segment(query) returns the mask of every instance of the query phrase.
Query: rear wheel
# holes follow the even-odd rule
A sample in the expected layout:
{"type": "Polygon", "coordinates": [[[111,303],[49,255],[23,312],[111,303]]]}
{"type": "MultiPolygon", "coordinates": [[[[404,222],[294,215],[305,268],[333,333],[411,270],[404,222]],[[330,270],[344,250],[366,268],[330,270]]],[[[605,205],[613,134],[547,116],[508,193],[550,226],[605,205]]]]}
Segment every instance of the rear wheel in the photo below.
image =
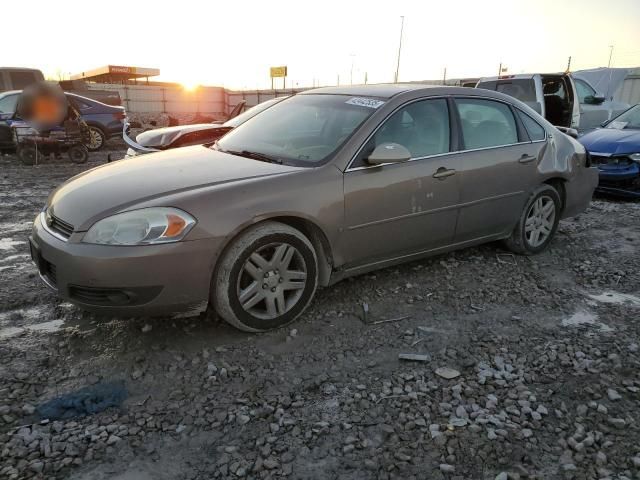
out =
{"type": "Polygon", "coordinates": [[[104,145],[106,141],[106,136],[103,131],[99,128],[94,126],[89,126],[89,142],[87,143],[87,147],[89,151],[97,151],[101,149],[104,145]]]}
{"type": "Polygon", "coordinates": [[[551,186],[546,184],[539,187],[532,193],[527,202],[519,220],[510,237],[505,240],[506,247],[516,253],[530,255],[543,251],[551,241],[557,229],[561,211],[561,201],[557,190],[551,186]]]}
{"type": "Polygon", "coordinates": [[[281,327],[295,320],[309,304],[316,290],[318,281],[317,255],[310,241],[299,231],[287,225],[276,222],[265,222],[250,228],[239,236],[226,251],[221,259],[212,283],[212,301],[218,314],[229,323],[239,329],[250,332],[260,332],[281,327]]]}

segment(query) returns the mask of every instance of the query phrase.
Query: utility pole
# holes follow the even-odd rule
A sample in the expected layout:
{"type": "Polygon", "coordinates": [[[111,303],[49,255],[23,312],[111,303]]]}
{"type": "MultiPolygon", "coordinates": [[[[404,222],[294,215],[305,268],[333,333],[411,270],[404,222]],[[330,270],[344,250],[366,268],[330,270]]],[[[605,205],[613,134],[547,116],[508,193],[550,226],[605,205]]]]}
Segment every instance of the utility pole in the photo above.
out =
{"type": "Polygon", "coordinates": [[[444,67],[443,80],[443,85],[446,85],[446,81],[447,69],[448,68],[444,67]]]}
{"type": "Polygon", "coordinates": [[[502,72],[502,62],[500,62],[499,67],[498,73],[498,77],[500,77],[502,72]]]}
{"type": "Polygon", "coordinates": [[[401,53],[402,42],[403,30],[404,20],[404,16],[401,16],[401,24],[400,35],[398,52],[397,59],[397,66],[395,74],[395,82],[393,83],[398,83],[399,69],[401,53]]]}
{"type": "Polygon", "coordinates": [[[572,57],[570,55],[568,58],[568,62],[566,70],[566,73],[569,73],[570,71],[571,61],[572,57]]]}
{"type": "Polygon", "coordinates": [[[614,50],[614,45],[610,45],[609,48],[610,48],[610,52],[608,64],[608,68],[612,67],[611,66],[613,50],[614,50]]]}
{"type": "Polygon", "coordinates": [[[353,85],[353,76],[354,60],[355,54],[350,54],[351,59],[350,78],[350,84],[353,85]]]}
{"type": "Polygon", "coordinates": [[[340,76],[341,75],[337,74],[337,81],[336,85],[339,86],[340,84],[340,76]]]}
{"type": "Polygon", "coordinates": [[[365,72],[365,75],[364,80],[365,86],[368,82],[368,72],[365,72]]]}

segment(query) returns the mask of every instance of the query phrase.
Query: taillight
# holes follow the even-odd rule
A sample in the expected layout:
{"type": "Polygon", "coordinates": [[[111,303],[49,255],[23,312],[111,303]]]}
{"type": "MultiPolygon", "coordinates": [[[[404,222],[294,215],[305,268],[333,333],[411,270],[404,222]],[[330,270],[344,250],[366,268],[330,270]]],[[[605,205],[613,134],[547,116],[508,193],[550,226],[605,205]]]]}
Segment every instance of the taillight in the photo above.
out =
{"type": "Polygon", "coordinates": [[[126,114],[124,111],[120,111],[113,114],[114,118],[118,120],[123,120],[126,118],[126,114]]]}

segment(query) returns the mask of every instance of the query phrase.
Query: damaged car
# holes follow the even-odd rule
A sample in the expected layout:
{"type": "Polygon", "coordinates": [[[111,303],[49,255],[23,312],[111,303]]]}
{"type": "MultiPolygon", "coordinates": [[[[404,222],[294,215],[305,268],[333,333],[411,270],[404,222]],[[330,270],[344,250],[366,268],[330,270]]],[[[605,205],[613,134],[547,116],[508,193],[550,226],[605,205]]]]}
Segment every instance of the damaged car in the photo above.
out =
{"type": "Polygon", "coordinates": [[[632,199],[640,199],[640,104],[632,107],[620,115],[603,124],[603,128],[591,131],[578,139],[582,143],[590,154],[593,163],[599,170],[599,183],[597,191],[604,194],[632,199]]]}
{"type": "Polygon", "coordinates": [[[138,155],[187,146],[210,144],[214,142],[230,131],[258,114],[288,97],[276,97],[276,98],[263,102],[237,115],[233,115],[226,121],[222,123],[207,123],[173,126],[148,130],[137,135],[134,142],[129,136],[129,124],[125,125],[123,132],[123,140],[129,146],[125,158],[131,158],[138,155]]]}
{"type": "Polygon", "coordinates": [[[251,333],[280,327],[297,319],[311,302],[318,287],[326,287],[345,278],[408,261],[497,240],[518,254],[531,255],[545,250],[553,240],[560,219],[580,214],[588,206],[599,176],[582,145],[561,132],[525,104],[507,95],[478,89],[394,84],[313,89],[287,98],[234,129],[211,146],[194,146],[160,152],[94,168],[71,179],[54,190],[34,223],[29,245],[42,279],[62,297],[87,310],[127,316],[147,315],[196,314],[210,308],[233,326],[251,333]]]}

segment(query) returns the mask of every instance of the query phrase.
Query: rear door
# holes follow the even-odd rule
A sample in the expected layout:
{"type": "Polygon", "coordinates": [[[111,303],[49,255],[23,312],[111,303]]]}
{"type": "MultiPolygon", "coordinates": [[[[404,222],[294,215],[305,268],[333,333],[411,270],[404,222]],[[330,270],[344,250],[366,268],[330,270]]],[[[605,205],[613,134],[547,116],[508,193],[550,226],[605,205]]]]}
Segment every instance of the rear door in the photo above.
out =
{"type": "Polygon", "coordinates": [[[459,178],[456,174],[459,164],[458,156],[449,152],[452,148],[449,110],[446,98],[413,101],[402,107],[385,120],[364,146],[344,174],[344,193],[346,228],[343,236],[344,244],[343,251],[347,252],[349,267],[372,263],[413,253],[434,249],[450,244],[454,236],[460,191],[459,178]],[[411,161],[375,166],[367,164],[366,160],[376,146],[384,143],[395,143],[403,145],[411,152],[411,161]]]}
{"type": "Polygon", "coordinates": [[[455,102],[460,121],[463,140],[462,162],[460,174],[461,189],[460,210],[456,232],[456,243],[485,239],[507,233],[512,229],[520,215],[527,197],[537,180],[537,164],[546,149],[546,132],[530,117],[526,116],[537,128],[537,141],[531,141],[517,110],[502,101],[477,98],[456,98],[455,102]]]}

